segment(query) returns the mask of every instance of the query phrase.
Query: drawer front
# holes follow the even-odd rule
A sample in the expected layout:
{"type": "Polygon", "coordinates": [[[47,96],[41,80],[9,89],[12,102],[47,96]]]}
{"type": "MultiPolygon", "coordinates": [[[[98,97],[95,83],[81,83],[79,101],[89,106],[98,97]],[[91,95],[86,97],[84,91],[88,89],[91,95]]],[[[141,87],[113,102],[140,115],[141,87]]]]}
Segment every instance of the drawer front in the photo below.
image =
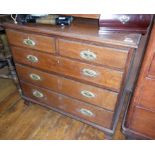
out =
{"type": "Polygon", "coordinates": [[[38,52],[30,50],[21,49],[21,48],[12,47],[12,48],[14,59],[17,62],[30,65],[34,67],[39,68],[44,70],[53,71],[63,75],[68,76],[93,83],[98,85],[113,89],[114,90],[119,91],[121,85],[123,74],[122,72],[109,69],[102,67],[90,65],[87,64],[74,61],[64,58],[54,56],[43,53],[38,52]]]}
{"type": "Polygon", "coordinates": [[[146,78],[144,82],[143,80],[143,83],[139,93],[139,97],[137,97],[137,101],[136,101],[138,104],[140,106],[151,109],[151,110],[155,110],[155,80],[147,79],[146,78]]]}
{"type": "Polygon", "coordinates": [[[56,52],[55,51],[55,42],[54,38],[45,36],[39,35],[23,32],[21,32],[13,30],[7,29],[7,36],[10,44],[18,46],[25,47],[38,50],[45,52],[52,53],[56,52]]]}
{"type": "Polygon", "coordinates": [[[29,67],[22,66],[18,64],[16,64],[16,67],[20,80],[25,81],[26,81],[35,85],[55,91],[71,97],[73,97],[92,104],[97,105],[106,109],[114,111],[115,106],[117,101],[118,93],[113,92],[103,89],[99,88],[89,85],[81,83],[58,76],[51,74],[46,73],[38,70],[37,69],[33,69],[29,67]]]}
{"type": "Polygon", "coordinates": [[[101,64],[107,66],[122,69],[126,68],[125,67],[126,62],[128,54],[128,51],[115,49],[113,48],[108,48],[100,46],[96,46],[94,45],[70,41],[59,39],[58,42],[59,51],[60,55],[71,58],[74,58],[90,62],[95,63],[101,64]]]}
{"type": "Polygon", "coordinates": [[[59,109],[65,112],[69,113],[78,117],[97,124],[106,128],[110,128],[111,126],[112,121],[113,113],[102,109],[103,108],[98,108],[94,106],[92,106],[83,102],[79,102],[78,100],[72,99],[68,97],[58,94],[48,90],[44,89],[31,85],[25,83],[21,83],[22,89],[25,96],[39,102],[41,102],[46,105],[59,109]]]}
{"type": "Polygon", "coordinates": [[[134,111],[133,118],[132,116],[133,120],[129,122],[131,122],[130,126],[131,128],[132,129],[137,132],[141,133],[149,137],[155,138],[155,113],[154,113],[150,111],[145,110],[140,108],[135,108],[134,111]]]}

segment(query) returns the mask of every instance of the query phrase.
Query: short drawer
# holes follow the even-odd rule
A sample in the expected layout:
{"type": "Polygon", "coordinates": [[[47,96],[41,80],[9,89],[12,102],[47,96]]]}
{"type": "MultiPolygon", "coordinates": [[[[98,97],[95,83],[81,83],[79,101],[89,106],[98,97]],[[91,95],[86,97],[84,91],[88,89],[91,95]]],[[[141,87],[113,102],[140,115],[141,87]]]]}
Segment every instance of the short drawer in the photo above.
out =
{"type": "Polygon", "coordinates": [[[9,43],[13,45],[24,47],[30,48],[33,49],[39,50],[44,52],[53,53],[55,52],[55,42],[54,38],[41,35],[31,34],[33,33],[22,32],[14,30],[7,29],[6,31],[9,43]]]}
{"type": "Polygon", "coordinates": [[[132,117],[132,120],[130,120],[131,124],[130,122],[130,128],[137,132],[141,133],[149,137],[155,138],[155,113],[141,108],[136,107],[134,110],[134,113],[132,117]]]}
{"type": "Polygon", "coordinates": [[[77,79],[93,83],[102,86],[118,91],[120,90],[120,88],[123,76],[123,72],[118,71],[110,69],[103,67],[96,66],[74,61],[71,60],[66,58],[58,57],[43,53],[34,51],[33,50],[29,50],[13,47],[12,46],[13,56],[15,61],[20,63],[25,64],[41,69],[49,71],[52,71],[61,74],[65,76],[69,76],[77,79]]]}
{"type": "Polygon", "coordinates": [[[22,89],[25,96],[34,100],[40,102],[44,104],[61,110],[67,113],[69,113],[80,118],[97,124],[106,128],[110,128],[112,123],[113,113],[102,109],[103,108],[99,108],[74,99],[72,99],[63,95],[58,94],[48,90],[44,89],[31,85],[25,83],[21,83],[22,89]]]}
{"type": "Polygon", "coordinates": [[[120,69],[124,69],[127,60],[128,54],[128,50],[121,50],[113,48],[109,48],[101,46],[97,46],[90,44],[82,43],[78,42],[59,39],[58,42],[58,46],[60,55],[67,57],[72,58],[83,60],[88,62],[97,63],[103,65],[120,69]]]}
{"type": "Polygon", "coordinates": [[[47,88],[56,92],[81,100],[92,104],[97,105],[103,108],[114,111],[115,106],[117,101],[118,93],[117,93],[103,89],[93,86],[82,83],[72,80],[58,76],[40,71],[39,70],[24,66],[17,64],[16,63],[16,67],[18,75],[20,79],[20,80],[25,81],[44,88],[47,88]]]}

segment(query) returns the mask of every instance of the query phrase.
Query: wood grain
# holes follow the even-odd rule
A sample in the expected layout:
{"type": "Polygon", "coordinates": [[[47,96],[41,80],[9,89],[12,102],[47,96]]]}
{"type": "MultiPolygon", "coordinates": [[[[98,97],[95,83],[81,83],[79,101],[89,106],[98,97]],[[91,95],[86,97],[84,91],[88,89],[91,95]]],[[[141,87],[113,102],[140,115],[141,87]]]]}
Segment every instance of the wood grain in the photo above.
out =
{"type": "Polygon", "coordinates": [[[13,105],[16,104],[16,101],[17,103],[20,98],[18,91],[14,91],[14,92],[7,96],[6,96],[4,100],[0,102],[0,115],[1,115],[8,109],[13,105]]]}
{"type": "Polygon", "coordinates": [[[96,59],[88,62],[95,63],[107,66],[116,68],[124,70],[127,59],[128,53],[127,49],[125,50],[113,48],[109,48],[102,46],[96,46],[91,44],[87,44],[80,42],[70,41],[68,40],[58,39],[58,48],[60,55],[65,56],[71,58],[80,59],[78,60],[89,61],[85,59],[82,59],[80,56],[80,52],[85,51],[89,51],[93,52],[96,56],[96,59]]]}
{"type": "Polygon", "coordinates": [[[154,139],[155,137],[155,123],[154,125],[155,119],[155,113],[150,111],[144,110],[146,109],[138,108],[138,107],[133,110],[135,110],[133,116],[134,119],[132,119],[130,126],[131,129],[137,132],[139,132],[144,135],[152,139],[154,139]]]}
{"type": "Polygon", "coordinates": [[[77,99],[96,105],[97,105],[106,109],[114,111],[115,106],[117,101],[118,94],[114,92],[103,89],[89,85],[75,81],[66,78],[60,77],[62,76],[57,76],[53,74],[49,74],[45,72],[39,71],[39,70],[28,67],[18,64],[16,64],[16,67],[20,80],[33,84],[34,84],[41,87],[46,88],[53,91],[58,92],[65,95],[76,98],[77,99]],[[83,96],[80,92],[84,90],[86,90],[94,94],[96,96],[90,98],[83,96]],[[30,76],[32,73],[37,75],[42,79],[40,80],[33,80],[30,76]],[[104,97],[104,101],[103,99],[104,97]]]}
{"type": "Polygon", "coordinates": [[[15,123],[14,121],[14,126],[10,127],[8,132],[7,134],[8,138],[13,139],[24,139],[30,135],[28,134],[30,134],[39,126],[37,125],[41,123],[41,120],[42,122],[48,113],[50,111],[46,109],[41,109],[40,107],[33,105],[32,104],[30,109],[29,107],[23,114],[22,112],[22,117],[19,117],[16,121],[15,123]],[[37,117],[34,116],[38,115],[37,116],[37,117]]]}
{"type": "MultiPolygon", "coordinates": [[[[123,47],[127,47],[138,48],[138,46],[141,36],[140,34],[132,33],[114,33],[112,32],[100,34],[99,31],[98,27],[98,23],[97,21],[91,22],[91,24],[86,23],[88,22],[81,22],[81,20],[77,19],[68,27],[69,26],[67,26],[62,29],[62,27],[54,26],[50,25],[38,24],[28,24],[22,25],[22,31],[29,31],[36,33],[40,33],[48,35],[56,35],[60,37],[65,37],[75,39],[81,39],[84,41],[89,41],[93,42],[106,44],[110,45],[114,45],[123,47]],[[131,38],[132,42],[128,42],[123,40],[126,38],[131,38]]],[[[8,23],[4,23],[3,26],[8,29],[12,29],[19,30],[21,31],[21,25],[17,24],[8,23]]]]}
{"type": "Polygon", "coordinates": [[[93,140],[100,139],[104,139],[104,134],[102,133],[98,133],[98,129],[97,131],[96,129],[94,133],[94,128],[90,126],[84,125],[81,130],[79,134],[78,140],[87,140],[88,138],[88,137],[93,140]]]}
{"type": "Polygon", "coordinates": [[[59,109],[63,111],[84,119],[102,126],[107,128],[111,128],[112,121],[113,117],[113,112],[107,111],[101,108],[87,104],[71,98],[67,97],[63,95],[58,94],[54,92],[41,88],[22,82],[21,83],[22,89],[25,96],[31,99],[42,103],[49,106],[59,109]],[[43,95],[43,97],[42,98],[38,98],[33,95],[33,91],[34,91],[36,90],[42,93],[43,95]],[[85,109],[91,111],[91,112],[93,115],[92,116],[86,115],[80,112],[81,109],[85,109]]]}
{"type": "Polygon", "coordinates": [[[24,47],[38,50],[42,50],[40,51],[51,53],[55,53],[55,42],[54,38],[45,36],[39,35],[29,33],[19,32],[21,31],[11,30],[10,29],[6,30],[6,31],[9,43],[15,45],[19,45],[17,46],[24,47]],[[35,46],[32,46],[26,45],[23,43],[24,39],[30,39],[34,41],[35,42],[35,46]]]}
{"type": "Polygon", "coordinates": [[[119,71],[114,70],[103,67],[96,66],[80,62],[76,62],[72,60],[65,58],[61,58],[63,57],[49,55],[44,53],[38,52],[31,50],[26,50],[18,47],[12,47],[12,51],[13,55],[15,61],[22,64],[30,65],[31,67],[35,67],[39,69],[42,69],[46,71],[52,71],[60,74],[63,75],[75,78],[81,80],[90,82],[116,91],[119,91],[121,86],[123,75],[123,73],[119,71]],[[82,72],[83,69],[89,69],[94,71],[98,74],[96,75],[98,76],[94,77],[85,76],[82,72]],[[38,62],[36,63],[32,63],[27,60],[27,55],[32,55],[38,58],[38,62]]]}
{"type": "MultiPolygon", "coordinates": [[[[44,134],[44,133],[48,133],[43,137],[46,139],[75,139],[73,138],[77,136],[76,135],[79,131],[80,130],[80,126],[82,126],[82,123],[80,122],[76,122],[76,121],[64,116],[62,116],[57,119],[55,119],[55,121],[50,117],[49,118],[49,122],[48,120],[46,125],[45,123],[43,127],[42,125],[42,129],[38,131],[36,135],[33,137],[36,139],[42,139],[42,138],[44,134]],[[55,122],[56,122],[56,124],[54,123],[55,122]]],[[[55,118],[57,117],[52,117],[55,118]]]]}
{"type": "Polygon", "coordinates": [[[0,86],[0,102],[4,100],[8,95],[9,97],[9,94],[13,93],[16,89],[16,87],[13,83],[12,85],[12,80],[8,80],[7,84],[6,82],[5,84],[5,79],[1,79],[0,86]]]}
{"type": "MultiPolygon", "coordinates": [[[[23,112],[27,110],[27,106],[25,104],[21,104],[24,102],[22,101],[20,101],[11,108],[6,111],[8,112],[6,112],[1,116],[0,117],[0,139],[11,139],[14,137],[11,135],[14,135],[14,131],[16,131],[16,126],[14,126],[16,121],[18,120],[23,113],[23,112]],[[13,130],[10,128],[14,128],[14,130],[13,130]]],[[[18,130],[17,132],[19,132],[18,130]]]]}

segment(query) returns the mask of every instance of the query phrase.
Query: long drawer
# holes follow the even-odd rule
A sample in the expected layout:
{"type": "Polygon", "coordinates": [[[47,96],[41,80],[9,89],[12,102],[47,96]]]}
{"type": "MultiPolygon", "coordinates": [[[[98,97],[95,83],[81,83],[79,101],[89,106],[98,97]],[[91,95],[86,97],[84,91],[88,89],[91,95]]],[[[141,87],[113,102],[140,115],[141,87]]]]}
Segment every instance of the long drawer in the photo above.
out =
{"type": "Polygon", "coordinates": [[[14,47],[12,47],[13,56],[15,61],[20,63],[25,64],[41,69],[49,71],[57,72],[57,73],[61,74],[85,81],[86,81],[102,86],[118,91],[120,90],[122,80],[123,76],[123,72],[118,71],[110,69],[103,67],[96,66],[83,63],[70,60],[71,59],[64,58],[43,53],[32,50],[28,50],[20,48],[14,47]]]}
{"type": "Polygon", "coordinates": [[[53,53],[55,53],[55,39],[51,37],[41,35],[31,34],[33,33],[22,32],[14,30],[7,29],[7,31],[6,31],[8,39],[10,44],[22,47],[25,47],[33,49],[40,50],[44,52],[53,53]]]}
{"type": "Polygon", "coordinates": [[[93,44],[88,44],[80,42],[70,41],[68,40],[58,39],[58,48],[60,55],[71,58],[73,58],[86,61],[95,63],[105,65],[111,67],[122,69],[126,68],[125,67],[126,62],[128,54],[129,51],[127,50],[128,49],[124,50],[113,48],[109,48],[101,46],[91,45],[93,44]]]}
{"type": "Polygon", "coordinates": [[[115,106],[117,101],[118,93],[99,88],[89,85],[75,81],[65,78],[51,74],[50,74],[28,67],[17,64],[16,65],[17,72],[19,76],[19,78],[20,80],[25,81],[44,88],[47,88],[54,91],[64,94],[68,96],[73,97],[78,99],[92,104],[97,105],[106,109],[114,111],[115,106]]]}
{"type": "Polygon", "coordinates": [[[111,128],[112,120],[113,116],[113,112],[111,112],[104,110],[101,108],[96,107],[74,99],[72,99],[63,95],[58,94],[48,90],[41,88],[28,84],[21,82],[22,89],[25,96],[34,100],[40,102],[44,104],[61,110],[70,114],[75,115],[80,118],[88,121],[93,122],[103,127],[107,128],[111,128]]]}

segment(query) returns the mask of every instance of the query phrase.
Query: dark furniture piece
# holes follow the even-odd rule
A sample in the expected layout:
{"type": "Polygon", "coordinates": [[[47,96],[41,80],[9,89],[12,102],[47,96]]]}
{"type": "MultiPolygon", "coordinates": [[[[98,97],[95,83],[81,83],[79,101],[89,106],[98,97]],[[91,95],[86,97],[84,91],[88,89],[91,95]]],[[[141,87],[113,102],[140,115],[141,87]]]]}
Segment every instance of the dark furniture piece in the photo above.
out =
{"type": "Polygon", "coordinates": [[[77,18],[73,21],[72,25],[64,27],[35,24],[27,24],[23,25],[7,23],[4,25],[6,29],[7,35],[11,48],[22,90],[22,97],[28,102],[36,103],[45,106],[70,117],[74,118],[91,125],[105,132],[106,134],[106,138],[111,138],[114,133],[121,110],[126,98],[127,98],[132,90],[145,47],[148,34],[144,35],[136,33],[127,33],[117,32],[119,33],[108,32],[104,34],[99,34],[98,20],[82,19],[77,18]]]}
{"type": "Polygon", "coordinates": [[[135,91],[133,95],[132,99],[125,117],[124,119],[123,126],[122,128],[125,135],[130,139],[155,139],[155,26],[154,24],[151,34],[146,52],[138,80],[135,91]]]}
{"type": "Polygon", "coordinates": [[[116,14],[110,14],[104,15],[104,14],[100,16],[99,27],[100,25],[100,30],[101,32],[105,30],[112,31],[116,31],[133,32],[145,34],[147,32],[148,28],[149,24],[150,26],[150,20],[151,22],[152,15],[148,14],[116,14]]]}

